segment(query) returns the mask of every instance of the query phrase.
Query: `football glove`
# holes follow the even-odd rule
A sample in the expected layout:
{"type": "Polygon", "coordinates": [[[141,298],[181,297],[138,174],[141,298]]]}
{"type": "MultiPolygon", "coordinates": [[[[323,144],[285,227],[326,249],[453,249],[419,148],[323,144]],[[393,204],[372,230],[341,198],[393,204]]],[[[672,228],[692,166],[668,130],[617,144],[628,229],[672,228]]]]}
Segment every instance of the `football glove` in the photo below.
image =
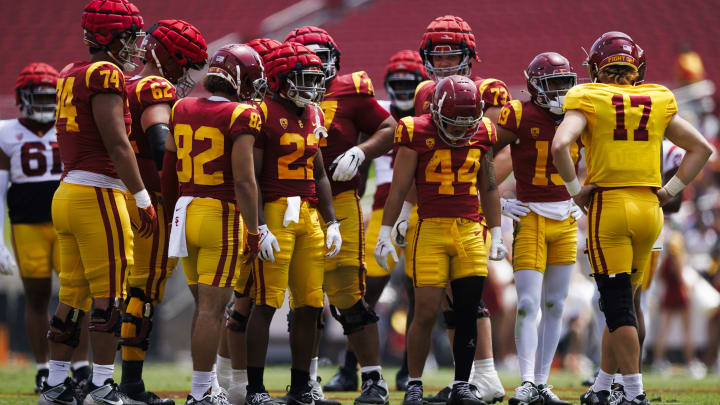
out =
{"type": "Polygon", "coordinates": [[[502,235],[501,226],[497,226],[492,228],[491,229],[491,244],[489,254],[489,259],[496,261],[502,260],[508,253],[508,251],[503,242],[502,235]]]}
{"type": "Polygon", "coordinates": [[[158,231],[158,220],[156,212],[152,204],[152,200],[148,192],[145,189],[133,194],[139,214],[140,224],[134,224],[140,237],[146,238],[158,231]]]}
{"type": "Polygon", "coordinates": [[[260,245],[259,258],[264,261],[268,261],[275,262],[274,251],[280,252],[279,244],[276,238],[273,234],[268,228],[266,224],[258,226],[260,237],[260,245]]]}
{"type": "Polygon", "coordinates": [[[0,243],[0,274],[5,275],[13,275],[18,271],[18,267],[12,253],[10,252],[4,244],[0,243]]]}
{"type": "Polygon", "coordinates": [[[582,217],[583,213],[581,208],[573,201],[569,211],[570,216],[572,216],[575,220],[579,220],[582,217]]]}
{"type": "Polygon", "coordinates": [[[257,256],[259,251],[260,245],[260,232],[255,233],[247,232],[246,245],[243,254],[245,263],[252,263],[257,256]]]}
{"type": "Polygon", "coordinates": [[[395,224],[392,228],[391,235],[391,239],[394,244],[398,247],[403,248],[407,246],[406,236],[409,225],[409,218],[415,205],[404,200],[402,209],[400,214],[395,224]]]}
{"type": "Polygon", "coordinates": [[[526,216],[531,211],[526,204],[516,199],[508,199],[500,198],[501,206],[501,211],[502,215],[508,217],[514,221],[520,221],[520,217],[526,216]]]}
{"type": "Polygon", "coordinates": [[[355,177],[358,171],[359,166],[363,163],[365,156],[364,152],[359,147],[354,146],[336,158],[333,162],[335,166],[332,176],[333,181],[348,181],[355,177]]]}
{"type": "Polygon", "coordinates": [[[342,238],[339,229],[340,224],[336,221],[332,221],[328,223],[326,233],[326,248],[331,249],[325,256],[329,258],[336,256],[340,251],[342,244],[342,238]]]}
{"type": "Polygon", "coordinates": [[[377,262],[386,272],[390,272],[387,262],[387,256],[390,254],[396,262],[400,261],[391,240],[391,226],[383,225],[380,230],[374,253],[377,262]]]}

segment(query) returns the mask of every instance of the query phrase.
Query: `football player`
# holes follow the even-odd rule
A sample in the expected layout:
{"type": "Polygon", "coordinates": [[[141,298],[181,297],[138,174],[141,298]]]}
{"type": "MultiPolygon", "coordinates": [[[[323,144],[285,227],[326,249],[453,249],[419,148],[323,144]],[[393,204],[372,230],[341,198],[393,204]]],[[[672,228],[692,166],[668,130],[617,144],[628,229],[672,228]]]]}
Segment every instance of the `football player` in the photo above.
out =
{"type": "Polygon", "coordinates": [[[485,205],[488,225],[500,227],[500,206],[494,176],[491,145],[496,140],[496,129],[490,120],[483,117],[481,95],[473,81],[464,76],[450,75],[437,84],[429,114],[401,119],[394,136],[398,147],[391,188],[384,209],[382,225],[375,250],[376,261],[387,270],[386,258],[390,254],[398,261],[391,239],[391,231],[401,210],[403,202],[414,180],[417,192],[419,218],[412,247],[412,267],[415,292],[415,313],[408,335],[408,361],[410,377],[403,404],[418,405],[423,403],[422,373],[430,344],[430,335],[449,283],[453,297],[453,309],[456,327],[453,342],[453,353],[455,361],[455,378],[447,404],[485,404],[470,389],[469,380],[476,347],[478,306],[487,274],[486,255],[484,249],[486,232],[479,213],[478,194],[485,205]],[[447,210],[448,205],[454,207],[451,214],[447,210]],[[493,198],[498,201],[487,204],[493,198]]]}
{"type": "Polygon", "coordinates": [[[254,98],[258,84],[264,82],[262,62],[258,54],[245,44],[229,44],[220,48],[211,58],[203,86],[212,96],[205,98],[185,98],[176,102],[172,109],[170,120],[171,137],[167,138],[163,167],[176,169],[162,171],[163,197],[173,200],[179,181],[181,194],[175,205],[169,244],[169,257],[180,257],[188,284],[197,302],[192,331],[193,377],[191,391],[185,404],[223,404],[225,400],[220,393],[210,390],[215,376],[213,369],[221,330],[224,310],[237,280],[241,263],[254,260],[259,244],[259,235],[257,229],[257,188],[253,171],[252,143],[262,127],[261,113],[249,103],[254,98]],[[246,249],[241,245],[246,238],[246,249]]]}
{"type": "MultiPolygon", "coordinates": [[[[414,102],[415,115],[428,114],[437,81],[445,76],[456,74],[471,77],[472,59],[479,60],[475,48],[475,38],[468,23],[458,16],[447,15],[434,19],[426,29],[421,42],[420,53],[428,73],[433,80],[421,83],[416,90],[414,102]]],[[[478,312],[478,342],[471,380],[474,386],[478,388],[480,397],[487,402],[501,401],[504,396],[504,391],[494,366],[489,313],[482,300],[478,312]]],[[[511,97],[506,85],[501,80],[472,77],[484,102],[484,116],[495,124],[501,108],[511,97]]],[[[500,228],[490,230],[491,242],[484,250],[492,260],[501,260],[504,256],[500,228]]],[[[443,315],[451,341],[453,332],[453,313],[450,302],[443,300],[443,315]]],[[[500,172],[508,172],[510,158],[508,152],[502,151],[494,159],[500,172]]],[[[445,403],[452,388],[448,385],[435,396],[426,398],[430,403],[445,403]]],[[[410,210],[406,209],[401,214],[396,225],[400,226],[407,221],[410,210]]],[[[401,228],[395,227],[394,235],[399,229],[400,239],[407,242],[401,228]]],[[[412,192],[407,199],[410,205],[415,199],[412,192]]],[[[480,215],[485,208],[481,203],[480,215]]]]}
{"type": "MultiPolygon", "coordinates": [[[[18,119],[0,121],[0,212],[4,212],[6,195],[11,225],[11,236],[17,262],[5,245],[0,239],[0,274],[13,274],[19,269],[25,293],[26,302],[25,321],[28,337],[37,365],[35,392],[40,392],[48,376],[48,348],[47,333],[49,325],[47,315],[52,283],[52,270],[59,271],[59,250],[56,233],[51,220],[51,198],[59,184],[62,167],[54,124],[56,106],[55,101],[58,72],[51,66],[45,63],[31,63],[20,72],[15,84],[16,102],[23,116],[18,119]]],[[[80,344],[73,354],[73,378],[78,383],[85,383],[90,374],[87,347],[87,321],[82,326],[80,344]]],[[[5,218],[3,214],[0,218],[0,235],[4,235],[5,218]]]]}
{"type": "MultiPolygon", "coordinates": [[[[498,122],[498,141],[494,147],[496,151],[510,144],[516,183],[517,199],[502,200],[502,213],[515,221],[513,261],[515,283],[518,297],[515,338],[520,367],[522,383],[508,402],[512,405],[527,405],[542,402],[547,405],[570,405],[565,401],[561,401],[551,390],[547,382],[551,365],[560,337],[563,309],[577,253],[577,219],[583,214],[569,196],[555,167],[549,159],[549,148],[557,126],[562,120],[562,98],[576,83],[576,76],[566,58],[556,52],[544,52],[534,57],[525,72],[530,101],[512,100],[502,108],[498,122]],[[540,325],[535,324],[539,308],[543,309],[540,325]]],[[[572,152],[573,162],[577,163],[579,156],[579,144],[573,144],[572,152]]]]}
{"type": "Polygon", "coordinates": [[[246,327],[254,332],[247,335],[247,361],[248,383],[245,404],[250,405],[267,405],[275,403],[264,388],[263,375],[269,336],[269,327],[275,311],[282,306],[286,290],[290,290],[294,317],[290,330],[290,343],[292,355],[291,382],[287,400],[288,404],[314,404],[309,371],[315,338],[315,329],[323,307],[323,292],[324,260],[338,254],[342,244],[339,223],[335,217],[329,180],[326,175],[318,144],[326,135],[323,114],[317,103],[322,96],[324,77],[321,60],[309,49],[298,43],[286,42],[276,48],[267,57],[268,84],[272,95],[265,98],[262,108],[267,118],[262,132],[257,135],[254,146],[255,172],[262,189],[259,206],[261,242],[259,258],[254,267],[255,301],[246,327]],[[323,217],[327,228],[324,236],[319,214],[323,217]]]}
{"type": "Polygon", "coordinates": [[[581,396],[581,404],[607,404],[613,373],[619,369],[624,376],[624,399],[621,404],[648,404],[639,370],[640,350],[636,316],[633,306],[633,290],[642,280],[652,247],[660,232],[663,220],[661,206],[678,193],[700,172],[711,154],[712,148],[699,132],[677,114],[675,96],[665,87],[653,84],[637,84],[646,67],[640,61],[638,47],[630,37],[620,32],[607,32],[596,40],[586,61],[592,82],[574,87],[566,95],[563,106],[565,116],[554,137],[551,150],[555,164],[570,194],[578,205],[587,211],[589,219],[587,241],[588,254],[600,295],[600,306],[605,314],[607,327],[604,334],[601,367],[593,386],[581,396]],[[662,187],[661,164],[661,144],[663,136],[687,151],[675,175],[662,187]],[[571,147],[580,135],[586,152],[587,174],[584,186],[579,184],[571,154],[571,147]]]}
{"type": "MultiPolygon", "coordinates": [[[[291,31],[284,40],[305,44],[321,58],[325,75],[326,92],[321,105],[325,116],[328,138],[319,140],[326,171],[330,176],[334,204],[338,217],[345,219],[341,230],[345,247],[336,258],[326,260],[324,286],[334,316],[341,324],[355,355],[361,366],[362,392],[355,403],[385,403],[390,399],[387,385],[381,375],[379,340],[375,313],[365,302],[365,246],[362,211],[359,202],[358,189],[360,181],[359,167],[366,159],[373,159],[382,155],[391,149],[393,132],[397,121],[376,101],[371,80],[363,70],[343,75],[337,75],[340,68],[340,50],[331,36],[322,28],[306,26],[291,31]],[[370,136],[363,142],[359,141],[360,132],[370,136]]],[[[334,378],[324,387],[328,390],[346,390],[341,381],[334,378]]],[[[354,371],[351,375],[357,387],[357,378],[354,371]]]]}
{"type": "MultiPolygon", "coordinates": [[[[414,114],[413,103],[415,90],[421,82],[428,79],[421,57],[417,51],[403,50],[392,55],[387,64],[384,82],[390,101],[380,101],[381,105],[388,110],[396,121],[414,114]]],[[[390,187],[392,179],[392,170],[395,153],[395,148],[387,153],[373,160],[375,169],[376,189],[373,200],[372,209],[372,214],[365,240],[371,243],[377,240],[381,224],[383,209],[390,187]]],[[[370,306],[374,307],[390,277],[384,269],[379,266],[375,260],[368,260],[367,265],[367,287],[366,300],[370,306]]],[[[412,312],[414,305],[410,263],[406,262],[404,282],[409,299],[409,309],[406,325],[407,330],[412,319],[412,312]]],[[[396,389],[404,391],[409,377],[407,366],[407,354],[405,350],[402,366],[396,377],[396,389]]],[[[417,210],[414,205],[408,204],[404,208],[413,210],[406,233],[413,235],[417,219],[417,210]]],[[[346,362],[343,374],[356,373],[356,364],[350,364],[346,362]]],[[[405,257],[411,257],[408,247],[404,247],[405,257]]],[[[396,264],[390,258],[389,269],[394,269],[396,264]]],[[[404,251],[398,248],[395,253],[399,255],[404,251]]],[[[345,355],[347,359],[352,356],[345,355]]]]}
{"type": "MultiPolygon", "coordinates": [[[[128,272],[126,288],[126,304],[121,331],[123,369],[120,391],[137,403],[154,404],[169,404],[172,400],[161,400],[155,394],[146,391],[142,378],[142,368],[149,342],[155,306],[163,299],[166,280],[170,277],[178,259],[168,259],[168,227],[171,218],[161,203],[160,175],[172,104],[177,100],[176,87],[181,98],[191,89],[193,84],[188,75],[190,69],[200,70],[207,62],[207,47],[199,31],[193,26],[182,20],[161,20],[148,30],[142,44],[144,66],[140,73],[127,80],[126,84],[132,122],[130,137],[143,181],[149,191],[161,225],[152,238],[141,238],[135,230],[134,243],[135,266],[128,272]]],[[[136,210],[129,209],[131,220],[137,221],[136,210]]],[[[132,196],[128,196],[128,201],[132,202],[132,196]]]]}
{"type": "Polygon", "coordinates": [[[82,317],[93,307],[89,325],[93,354],[93,377],[88,385],[86,403],[115,403],[122,400],[112,379],[113,365],[120,325],[120,301],[126,274],[133,265],[133,235],[124,193],[129,192],[134,196],[140,220],[134,224],[142,237],[149,237],[157,231],[157,218],[148,192],[141,179],[133,150],[128,139],[130,120],[123,70],[132,70],[135,66],[132,60],[140,54],[135,44],[143,23],[137,7],[126,0],[93,0],[86,5],[82,17],[84,40],[90,51],[90,61],[70,63],[60,72],[58,82],[56,130],[63,164],[62,180],[53,198],[52,215],[60,249],[60,303],[50,323],[50,370],[48,380],[44,385],[38,404],[70,404],[75,402],[68,373],[72,351],[78,344],[82,317]]]}

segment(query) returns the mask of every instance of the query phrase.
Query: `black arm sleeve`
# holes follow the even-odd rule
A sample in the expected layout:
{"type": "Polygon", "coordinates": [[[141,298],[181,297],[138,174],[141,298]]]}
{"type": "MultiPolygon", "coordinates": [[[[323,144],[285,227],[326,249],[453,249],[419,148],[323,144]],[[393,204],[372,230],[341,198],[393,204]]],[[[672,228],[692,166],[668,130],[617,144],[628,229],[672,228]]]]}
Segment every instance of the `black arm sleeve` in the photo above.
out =
{"type": "Polygon", "coordinates": [[[159,123],[148,127],[145,133],[152,151],[153,159],[159,171],[162,170],[162,164],[165,151],[165,142],[169,132],[169,126],[164,123],[159,123]]]}

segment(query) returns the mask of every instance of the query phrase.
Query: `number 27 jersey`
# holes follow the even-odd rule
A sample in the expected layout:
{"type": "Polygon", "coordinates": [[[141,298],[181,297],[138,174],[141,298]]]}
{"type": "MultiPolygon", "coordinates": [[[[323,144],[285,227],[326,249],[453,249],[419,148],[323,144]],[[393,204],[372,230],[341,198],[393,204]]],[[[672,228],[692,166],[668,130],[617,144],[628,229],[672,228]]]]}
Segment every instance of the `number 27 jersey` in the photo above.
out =
{"type": "Polygon", "coordinates": [[[576,86],[566,94],[563,110],[580,110],[587,118],[587,125],[581,136],[586,153],[587,176],[584,184],[595,184],[602,187],[619,187],[640,186],[661,187],[661,144],[666,129],[671,119],[677,112],[676,100],[672,92],[662,85],[648,84],[635,86],[589,83],[576,86]]]}

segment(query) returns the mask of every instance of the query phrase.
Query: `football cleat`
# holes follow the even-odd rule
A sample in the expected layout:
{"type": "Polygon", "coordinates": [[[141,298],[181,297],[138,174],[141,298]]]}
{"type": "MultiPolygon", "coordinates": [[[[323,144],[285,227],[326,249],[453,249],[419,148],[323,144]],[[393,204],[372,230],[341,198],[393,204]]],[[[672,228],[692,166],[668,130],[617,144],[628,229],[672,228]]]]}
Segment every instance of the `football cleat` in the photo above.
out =
{"type": "Polygon", "coordinates": [[[389,390],[387,384],[378,371],[371,372],[362,374],[362,381],[361,395],[355,399],[354,404],[376,404],[383,405],[389,403],[389,390]]]}
{"type": "Polygon", "coordinates": [[[39,393],[43,391],[43,386],[46,381],[47,381],[49,374],[49,369],[41,369],[37,371],[35,378],[35,390],[34,388],[35,393],[39,393]]]}
{"type": "Polygon", "coordinates": [[[342,404],[338,401],[327,400],[324,395],[321,384],[321,378],[318,376],[316,380],[310,380],[309,384],[310,384],[312,395],[316,405],[340,405],[342,404]]]}
{"type": "Polygon", "coordinates": [[[553,387],[549,385],[544,385],[542,384],[537,387],[541,397],[544,405],[571,405],[571,402],[561,400],[558,396],[551,391],[553,387]]]}
{"type": "Polygon", "coordinates": [[[117,386],[112,379],[107,379],[102,386],[96,386],[90,381],[87,387],[88,392],[83,403],[85,405],[92,405],[96,404],[101,405],[122,405],[124,395],[120,393],[117,386]]]}
{"type": "Polygon", "coordinates": [[[580,400],[581,405],[610,405],[609,398],[610,400],[610,391],[604,390],[597,392],[593,391],[592,386],[588,391],[581,395],[580,400]]]}
{"type": "Polygon", "coordinates": [[[620,405],[624,398],[624,389],[623,385],[617,383],[613,383],[611,387],[609,402],[610,405],[620,405]]]}
{"type": "Polygon", "coordinates": [[[431,404],[442,404],[446,403],[449,399],[452,389],[451,387],[445,387],[439,392],[435,396],[427,397],[423,398],[424,402],[431,404]]]}
{"type": "Polygon", "coordinates": [[[201,399],[196,399],[189,394],[186,400],[185,405],[230,405],[230,404],[225,395],[220,395],[212,393],[212,389],[209,389],[201,399]]]}
{"type": "Polygon", "coordinates": [[[472,392],[470,384],[466,382],[460,382],[453,385],[449,398],[446,405],[486,405],[486,403],[479,398],[472,392]]]}
{"type": "Polygon", "coordinates": [[[481,399],[487,403],[490,404],[503,401],[505,396],[505,390],[496,371],[494,370],[490,373],[476,373],[470,383],[472,389],[476,389],[477,391],[476,395],[481,399]]]}
{"type": "Polygon", "coordinates": [[[424,405],[423,392],[423,387],[421,382],[412,381],[414,382],[409,382],[405,393],[402,405],[424,405]]]}
{"type": "Polygon", "coordinates": [[[358,387],[358,377],[356,372],[349,372],[343,368],[339,368],[338,372],[336,373],[328,383],[324,385],[323,390],[329,392],[344,392],[357,391],[358,387]]]}
{"type": "Polygon", "coordinates": [[[245,401],[245,405],[274,405],[278,403],[270,396],[268,392],[263,390],[262,392],[248,392],[245,401]]]}
{"type": "Polygon", "coordinates": [[[72,381],[68,376],[64,382],[55,386],[49,386],[45,380],[43,383],[42,393],[38,399],[38,405],[80,405],[80,402],[75,395],[75,392],[72,385],[72,381]]]}
{"type": "Polygon", "coordinates": [[[312,392],[312,387],[308,384],[304,390],[297,392],[289,390],[286,397],[286,405],[314,405],[314,400],[312,392]]]}
{"type": "Polygon", "coordinates": [[[639,395],[631,400],[626,398],[622,399],[624,400],[617,405],[650,405],[650,404],[647,399],[645,393],[639,395]]]}
{"type": "Polygon", "coordinates": [[[537,387],[531,382],[525,381],[520,386],[516,388],[515,393],[513,397],[509,399],[508,403],[511,405],[525,405],[542,404],[543,400],[539,392],[537,387]]]}
{"type": "Polygon", "coordinates": [[[158,397],[155,393],[148,391],[144,391],[137,393],[122,393],[123,397],[123,405],[174,405],[175,403],[173,399],[167,398],[162,398],[158,397]]]}

